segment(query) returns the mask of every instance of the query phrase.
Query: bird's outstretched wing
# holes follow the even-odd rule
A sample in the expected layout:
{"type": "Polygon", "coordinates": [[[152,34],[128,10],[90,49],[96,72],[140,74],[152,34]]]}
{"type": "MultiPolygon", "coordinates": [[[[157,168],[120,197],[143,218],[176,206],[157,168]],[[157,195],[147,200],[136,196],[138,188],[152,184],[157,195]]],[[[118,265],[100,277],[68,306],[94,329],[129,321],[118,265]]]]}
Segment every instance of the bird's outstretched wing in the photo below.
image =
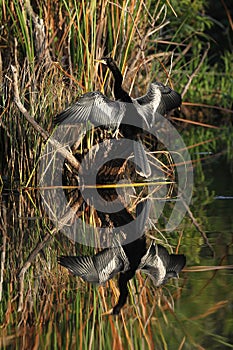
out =
{"type": "Polygon", "coordinates": [[[185,265],[186,261],[186,257],[181,254],[169,254],[166,248],[160,245],[156,245],[153,241],[142,259],[140,264],[138,268],[139,269],[150,276],[153,280],[155,285],[158,286],[167,282],[168,279],[174,277],[178,277],[179,272],[182,270],[185,265]]]}
{"type": "Polygon", "coordinates": [[[172,109],[180,107],[182,102],[181,96],[179,93],[172,89],[168,86],[163,85],[162,83],[156,82],[154,83],[152,83],[152,85],[154,84],[160,89],[161,93],[161,101],[158,107],[157,112],[163,114],[165,109],[165,114],[172,110],[172,109]]]}
{"type": "Polygon", "coordinates": [[[155,286],[157,286],[161,285],[163,281],[166,274],[166,270],[158,254],[156,254],[155,248],[157,249],[158,246],[152,243],[147,251],[147,253],[143,256],[139,265],[138,270],[139,270],[148,275],[152,280],[155,286]]]}
{"type": "Polygon", "coordinates": [[[157,268],[158,262],[158,256],[160,255],[164,255],[164,259],[169,259],[169,254],[165,248],[159,245],[157,245],[153,242],[152,242],[147,250],[146,254],[142,257],[140,264],[138,268],[142,270],[145,269],[149,270],[148,269],[153,266],[157,268]]]}
{"type": "Polygon", "coordinates": [[[182,101],[181,99],[181,95],[172,89],[168,86],[166,86],[158,82],[154,82],[150,84],[147,94],[144,95],[134,100],[132,100],[140,105],[140,111],[145,117],[150,125],[154,124],[156,113],[163,115],[167,114],[171,110],[180,106],[182,101]]]}
{"type": "Polygon", "coordinates": [[[99,283],[104,283],[109,280],[113,278],[118,272],[121,272],[129,268],[128,264],[129,266],[128,260],[124,252],[124,251],[121,245],[110,248],[105,249],[97,254],[93,256],[93,262],[96,268],[96,269],[99,273],[99,283]]]}
{"type": "Polygon", "coordinates": [[[99,283],[99,276],[97,271],[94,265],[92,257],[88,256],[61,256],[57,258],[58,263],[63,266],[67,268],[72,274],[80,277],[86,281],[95,283],[99,283]]]}
{"type": "Polygon", "coordinates": [[[88,282],[102,284],[114,277],[117,273],[124,270],[128,268],[128,261],[123,249],[121,246],[117,246],[105,249],[98,253],[93,256],[64,256],[58,257],[58,263],[66,268],[73,274],[80,277],[84,280],[88,282]]]}
{"type": "Polygon", "coordinates": [[[181,254],[171,254],[170,257],[169,262],[166,268],[167,272],[174,272],[178,275],[179,273],[184,267],[186,263],[186,259],[185,255],[181,254]]]}
{"type": "Polygon", "coordinates": [[[96,91],[97,92],[89,92],[81,96],[77,101],[77,102],[70,106],[55,117],[54,122],[56,124],[71,124],[84,123],[89,121],[96,126],[103,125],[109,126],[112,125],[119,125],[124,115],[125,111],[125,105],[122,103],[117,101],[113,101],[108,98],[100,92],[96,91]]]}

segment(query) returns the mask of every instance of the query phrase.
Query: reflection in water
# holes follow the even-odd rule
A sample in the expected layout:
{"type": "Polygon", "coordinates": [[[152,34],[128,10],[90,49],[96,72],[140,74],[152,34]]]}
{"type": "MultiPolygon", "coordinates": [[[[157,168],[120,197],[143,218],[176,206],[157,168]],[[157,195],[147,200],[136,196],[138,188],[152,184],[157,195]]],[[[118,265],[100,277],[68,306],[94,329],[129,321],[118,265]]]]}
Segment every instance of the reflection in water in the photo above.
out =
{"type": "MultiPolygon", "coordinates": [[[[131,243],[124,245],[116,241],[116,245],[110,248],[105,249],[93,256],[62,256],[58,258],[58,262],[69,270],[74,275],[82,277],[85,281],[95,283],[102,284],[113,278],[116,274],[120,272],[119,283],[120,294],[118,302],[114,307],[112,313],[117,315],[125,303],[128,295],[128,289],[127,284],[130,279],[134,277],[136,270],[140,270],[151,277],[156,287],[166,283],[169,278],[177,278],[179,273],[184,267],[186,260],[185,255],[175,254],[169,255],[168,251],[163,246],[152,243],[147,250],[146,237],[144,233],[142,236],[131,243]]],[[[138,237],[140,234],[139,230],[144,229],[149,213],[150,204],[148,200],[137,204],[136,213],[139,218],[135,225],[135,230],[132,234],[138,237]]]]}
{"type": "MultiPolygon", "coordinates": [[[[110,319],[102,315],[115,300],[110,298],[114,293],[114,283],[108,284],[109,288],[93,288],[90,284],[82,283],[81,279],[67,278],[66,274],[57,273],[56,254],[58,250],[68,255],[74,255],[79,246],[75,246],[63,235],[57,240],[51,241],[50,246],[38,255],[24,281],[24,306],[22,312],[17,312],[18,300],[17,295],[18,285],[16,277],[21,265],[49,227],[49,221],[41,210],[35,213],[34,202],[40,208],[39,196],[33,191],[30,198],[24,193],[16,197],[11,192],[1,197],[1,210],[0,229],[3,233],[1,244],[1,256],[3,279],[3,292],[0,307],[1,314],[0,347],[10,349],[32,349],[99,348],[110,348],[112,343],[123,344],[117,348],[128,348],[128,343],[133,344],[131,348],[172,349],[186,348],[193,349],[199,348],[214,349],[232,348],[233,340],[232,325],[233,285],[232,270],[225,270],[224,265],[233,265],[232,222],[233,200],[214,200],[212,193],[224,196],[233,195],[232,180],[232,173],[226,171],[226,163],[222,158],[215,166],[210,162],[201,174],[197,173],[195,178],[196,184],[192,209],[206,231],[209,239],[215,250],[215,257],[212,256],[199,234],[187,218],[177,231],[162,238],[154,231],[146,232],[156,239],[157,243],[165,244],[181,250],[187,257],[188,265],[187,272],[181,274],[178,287],[176,280],[160,289],[154,289],[149,278],[146,284],[140,275],[129,283],[132,294],[130,305],[121,313],[119,322],[117,318],[110,319]],[[222,270],[200,271],[202,266],[222,266],[222,270]],[[188,269],[193,265],[199,267],[199,271],[191,273],[188,269]],[[5,251],[5,265],[2,259],[5,251]],[[118,326],[124,323],[124,327],[118,326]]],[[[161,222],[157,228],[162,229],[161,222]]]]}
{"type": "MultiPolygon", "coordinates": [[[[119,180],[135,181],[135,167],[129,166],[128,171],[123,158],[119,160],[119,153],[126,161],[128,157],[123,157],[124,153],[131,148],[125,144],[119,150],[119,143],[114,143],[107,139],[103,151],[97,141],[97,146],[89,152],[87,157],[83,155],[84,160],[79,159],[82,165],[77,175],[71,168],[64,168],[63,180],[67,180],[67,184],[74,184],[81,189],[66,193],[70,203],[74,203],[77,198],[83,197],[82,205],[78,211],[87,213],[86,222],[93,221],[102,228],[109,228],[107,236],[98,236],[101,246],[105,248],[104,241],[108,243],[107,248],[92,256],[60,256],[57,261],[75,275],[82,277],[87,282],[102,284],[113,278],[116,274],[121,273],[118,280],[120,293],[119,299],[113,310],[113,314],[118,314],[125,303],[128,295],[128,281],[134,277],[136,271],[140,270],[148,274],[152,279],[156,287],[165,283],[171,277],[177,277],[187,261],[183,255],[169,255],[168,251],[160,245],[153,243],[148,248],[144,232],[150,209],[150,201],[144,197],[153,196],[152,191],[142,184],[140,191],[136,192],[136,186],[131,188],[133,193],[125,189],[122,191],[120,187],[111,189],[103,187],[107,184],[118,184],[119,180]],[[136,219],[133,214],[129,204],[134,201],[136,208],[136,219]],[[95,209],[95,215],[94,221],[90,216],[90,208],[95,209]],[[104,185],[95,191],[92,185],[96,183],[104,185]],[[104,205],[100,206],[103,201],[104,205]]],[[[160,174],[160,178],[176,181],[174,167],[170,173],[168,166],[161,161],[154,164],[151,160],[151,170],[156,179],[160,174]]],[[[171,198],[171,192],[164,194],[160,190],[160,198],[171,198]]],[[[154,195],[153,204],[158,202],[154,195]]],[[[156,215],[160,215],[157,209],[156,215]]],[[[79,229],[76,234],[80,234],[79,229]]]]}
{"type": "MultiPolygon", "coordinates": [[[[187,256],[188,266],[179,281],[179,286],[175,282],[156,290],[149,279],[146,285],[140,274],[129,282],[131,294],[130,305],[120,314],[120,319],[104,317],[102,313],[113,303],[114,283],[108,284],[109,288],[94,288],[78,279],[73,278],[67,279],[67,275],[57,272],[56,256],[58,251],[73,256],[80,247],[71,243],[65,236],[60,236],[58,240],[51,240],[49,247],[44,249],[42,254],[38,254],[24,280],[23,305],[22,311],[18,312],[18,285],[16,277],[20,267],[26,261],[29,254],[48,231],[50,223],[41,207],[40,200],[35,191],[20,193],[16,198],[11,191],[1,197],[0,231],[4,233],[1,237],[1,273],[2,299],[0,305],[1,328],[0,333],[0,347],[18,349],[40,349],[111,348],[112,343],[118,349],[129,348],[172,349],[186,348],[193,349],[198,348],[215,349],[232,348],[233,340],[232,325],[233,285],[232,270],[223,268],[225,265],[233,265],[232,222],[233,201],[228,199],[233,194],[231,165],[223,159],[217,159],[205,167],[196,167],[196,185],[193,198],[193,212],[207,234],[210,242],[215,250],[215,257],[211,255],[202,238],[187,217],[176,231],[163,237],[154,230],[146,233],[156,239],[156,243],[165,244],[183,252],[187,256]],[[201,270],[202,266],[222,268],[222,270],[201,270]],[[191,273],[191,265],[198,267],[197,272],[191,273]],[[221,196],[221,200],[213,199],[216,195],[221,196]]],[[[121,249],[128,256],[127,248],[122,241],[125,235],[119,237],[121,249]]],[[[143,257],[151,250],[156,251],[156,246],[145,248],[143,257]]],[[[143,237],[138,237],[139,248],[144,246],[143,237]]],[[[157,228],[162,230],[164,222],[158,222],[157,228]]],[[[100,190],[104,198],[105,192],[100,190]]],[[[5,188],[11,188],[8,183],[5,188]]],[[[124,277],[124,273],[118,273],[124,277]]]]}
{"type": "Polygon", "coordinates": [[[92,256],[62,256],[58,258],[58,262],[69,270],[73,274],[77,276],[82,277],[85,281],[100,284],[102,284],[113,278],[116,274],[120,272],[119,282],[120,296],[117,304],[113,309],[113,314],[118,314],[125,303],[128,295],[128,291],[127,282],[134,277],[136,270],[140,270],[145,273],[148,274],[153,281],[155,286],[158,287],[166,283],[169,278],[177,278],[180,271],[184,268],[186,260],[185,256],[181,254],[169,254],[165,248],[152,242],[149,248],[146,250],[146,238],[144,234],[141,238],[131,243],[124,246],[119,245],[112,248],[108,248],[92,256]]]}
{"type": "Polygon", "coordinates": [[[140,270],[145,273],[148,274],[153,281],[155,286],[158,287],[166,283],[169,278],[177,278],[180,271],[184,268],[186,260],[185,256],[182,254],[169,254],[165,248],[152,242],[149,248],[146,251],[146,239],[145,235],[132,243],[121,246],[121,245],[111,248],[107,248],[93,256],[62,256],[58,258],[59,264],[67,268],[73,275],[81,277],[86,281],[99,284],[103,284],[111,279],[120,271],[119,283],[120,295],[117,305],[114,306],[112,314],[118,314],[125,303],[128,295],[128,291],[127,282],[134,277],[136,270],[140,270]]]}

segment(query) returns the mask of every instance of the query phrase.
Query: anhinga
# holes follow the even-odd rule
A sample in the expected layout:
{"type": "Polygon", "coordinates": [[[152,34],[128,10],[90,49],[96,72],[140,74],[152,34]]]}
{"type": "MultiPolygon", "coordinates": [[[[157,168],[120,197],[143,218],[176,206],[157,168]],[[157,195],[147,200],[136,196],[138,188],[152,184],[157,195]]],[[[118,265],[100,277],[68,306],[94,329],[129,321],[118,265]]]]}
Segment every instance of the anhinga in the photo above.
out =
{"type": "Polygon", "coordinates": [[[89,92],[83,95],[72,105],[56,116],[54,122],[57,124],[64,122],[68,124],[84,123],[89,121],[96,126],[104,125],[105,126],[114,126],[118,128],[124,137],[134,141],[133,148],[135,158],[137,162],[136,168],[136,172],[145,177],[149,177],[151,173],[150,166],[143,146],[141,142],[140,137],[143,131],[143,124],[148,127],[154,125],[156,113],[165,114],[172,109],[180,106],[181,102],[181,96],[169,87],[157,82],[151,83],[147,94],[136,99],[132,99],[122,87],[123,78],[121,73],[114,60],[110,57],[105,57],[98,61],[106,65],[112,71],[114,78],[114,93],[116,101],[109,99],[99,91],[89,92]]]}
{"type": "Polygon", "coordinates": [[[133,145],[134,156],[137,161],[136,172],[142,176],[148,178],[151,174],[151,169],[146,155],[145,150],[140,139],[140,137],[143,132],[143,125],[149,127],[145,114],[140,112],[140,104],[133,101],[127,92],[122,88],[123,76],[115,62],[111,57],[105,57],[98,61],[107,66],[111,71],[113,75],[114,79],[114,94],[116,101],[124,102],[125,108],[125,112],[120,124],[119,129],[123,136],[134,141],[135,141],[133,145]]]}

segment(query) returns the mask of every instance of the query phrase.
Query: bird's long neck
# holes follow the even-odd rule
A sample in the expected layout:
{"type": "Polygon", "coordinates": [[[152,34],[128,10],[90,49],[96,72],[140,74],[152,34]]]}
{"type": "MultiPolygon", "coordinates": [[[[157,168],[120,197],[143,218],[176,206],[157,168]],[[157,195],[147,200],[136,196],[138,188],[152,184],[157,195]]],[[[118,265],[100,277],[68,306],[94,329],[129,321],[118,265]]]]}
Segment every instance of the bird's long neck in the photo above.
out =
{"type": "Polygon", "coordinates": [[[120,88],[121,86],[123,81],[123,77],[122,74],[119,69],[115,63],[116,62],[111,62],[109,65],[109,69],[110,69],[113,75],[115,80],[115,84],[117,84],[120,88]]]}
{"type": "Polygon", "coordinates": [[[116,99],[124,102],[132,103],[132,101],[130,97],[125,90],[123,90],[122,86],[123,78],[122,74],[119,69],[115,63],[116,62],[112,62],[108,65],[114,77],[115,82],[114,83],[114,95],[116,99]]]}

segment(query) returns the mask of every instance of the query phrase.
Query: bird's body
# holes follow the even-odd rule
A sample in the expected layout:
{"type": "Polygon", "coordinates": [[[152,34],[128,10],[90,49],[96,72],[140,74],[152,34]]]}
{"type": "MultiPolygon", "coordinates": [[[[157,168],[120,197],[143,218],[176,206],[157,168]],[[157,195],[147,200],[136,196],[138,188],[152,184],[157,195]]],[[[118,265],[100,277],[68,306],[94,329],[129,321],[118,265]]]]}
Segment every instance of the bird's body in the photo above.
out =
{"type": "Polygon", "coordinates": [[[151,83],[148,90],[146,94],[140,97],[135,99],[131,98],[128,94],[122,87],[123,77],[114,60],[110,57],[105,57],[98,61],[107,65],[113,74],[115,80],[114,87],[114,95],[116,100],[124,102],[132,103],[141,117],[137,119],[141,121],[143,119],[146,125],[151,125],[153,124],[148,122],[150,121],[152,116],[156,113],[163,115],[163,116],[173,109],[180,107],[182,102],[181,95],[172,89],[168,86],[156,81],[151,83]]]}
{"type": "Polygon", "coordinates": [[[96,126],[105,126],[118,128],[125,138],[133,140],[132,149],[136,162],[136,170],[141,176],[146,177],[150,176],[151,171],[146,154],[140,139],[140,134],[142,133],[143,123],[148,126],[148,124],[145,117],[139,113],[138,108],[140,105],[136,101],[134,104],[131,98],[121,87],[123,78],[118,68],[112,59],[106,61],[113,74],[115,79],[114,92],[116,101],[111,100],[98,91],[94,92],[90,92],[83,95],[72,105],[56,116],[54,120],[55,124],[63,123],[68,124],[84,123],[89,121],[96,126]]]}
{"type": "Polygon", "coordinates": [[[143,146],[140,137],[143,133],[143,129],[144,127],[148,128],[149,126],[145,115],[140,111],[140,105],[137,101],[133,101],[129,95],[122,87],[123,77],[121,73],[114,60],[110,57],[105,57],[100,60],[100,62],[106,65],[111,71],[113,75],[114,79],[114,94],[116,101],[119,101],[125,105],[126,110],[119,127],[120,131],[123,135],[125,137],[134,141],[133,147],[134,155],[136,162],[136,172],[142,176],[147,178],[151,175],[151,171],[149,163],[143,146]]]}
{"type": "Polygon", "coordinates": [[[54,120],[55,124],[65,123],[66,124],[72,124],[90,122],[96,126],[113,127],[120,130],[124,137],[133,141],[132,150],[134,154],[136,166],[136,172],[142,176],[148,178],[151,174],[151,170],[141,138],[143,133],[144,127],[148,132],[150,127],[154,126],[156,119],[156,114],[160,114],[164,115],[172,109],[180,106],[181,102],[181,96],[169,87],[157,82],[151,83],[147,94],[136,99],[132,99],[126,91],[122,87],[123,77],[114,60],[110,57],[105,57],[99,61],[105,64],[111,71],[114,77],[114,94],[116,101],[111,100],[98,91],[85,93],[72,105],[56,116],[54,120]]]}

